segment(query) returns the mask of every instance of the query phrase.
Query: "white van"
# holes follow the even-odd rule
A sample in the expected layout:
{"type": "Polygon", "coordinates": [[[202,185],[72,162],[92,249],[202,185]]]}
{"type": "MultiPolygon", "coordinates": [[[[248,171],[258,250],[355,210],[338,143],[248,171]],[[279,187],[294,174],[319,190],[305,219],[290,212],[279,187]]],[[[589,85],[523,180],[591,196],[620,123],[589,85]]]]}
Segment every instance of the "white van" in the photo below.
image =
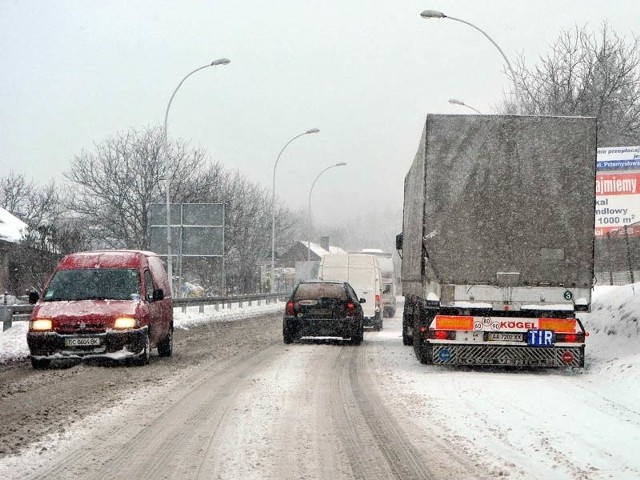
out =
{"type": "Polygon", "coordinates": [[[396,313],[396,301],[397,291],[395,266],[392,254],[379,249],[362,249],[361,253],[376,255],[381,270],[382,280],[382,307],[384,317],[394,317],[396,313]]]}
{"type": "Polygon", "coordinates": [[[381,330],[383,325],[381,304],[382,292],[382,281],[380,268],[375,255],[355,253],[348,254],[325,254],[321,259],[318,274],[318,278],[322,280],[330,280],[347,281],[355,290],[359,299],[364,297],[365,301],[362,305],[365,320],[363,325],[372,327],[377,331],[381,330]]]}

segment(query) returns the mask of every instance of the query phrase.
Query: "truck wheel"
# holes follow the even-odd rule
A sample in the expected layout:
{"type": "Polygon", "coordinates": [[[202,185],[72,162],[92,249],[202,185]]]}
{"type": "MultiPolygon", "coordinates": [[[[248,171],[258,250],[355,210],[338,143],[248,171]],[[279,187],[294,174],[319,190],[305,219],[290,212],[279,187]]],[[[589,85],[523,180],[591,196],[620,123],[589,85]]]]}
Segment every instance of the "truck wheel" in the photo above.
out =
{"type": "Polygon", "coordinates": [[[173,326],[171,326],[166,336],[157,346],[158,354],[161,357],[169,357],[172,355],[173,345],[173,326]]]}
{"type": "Polygon", "coordinates": [[[403,341],[403,345],[408,346],[414,345],[413,344],[413,335],[409,333],[409,327],[406,321],[403,318],[403,327],[402,331],[403,341]]]}
{"type": "Polygon", "coordinates": [[[31,362],[33,369],[40,370],[46,368],[50,366],[50,360],[48,359],[36,359],[32,357],[31,358],[31,362]]]}
{"type": "Polygon", "coordinates": [[[417,359],[423,364],[429,364],[433,363],[431,357],[431,348],[426,343],[420,332],[420,314],[414,315],[413,342],[414,351],[417,359]]]}

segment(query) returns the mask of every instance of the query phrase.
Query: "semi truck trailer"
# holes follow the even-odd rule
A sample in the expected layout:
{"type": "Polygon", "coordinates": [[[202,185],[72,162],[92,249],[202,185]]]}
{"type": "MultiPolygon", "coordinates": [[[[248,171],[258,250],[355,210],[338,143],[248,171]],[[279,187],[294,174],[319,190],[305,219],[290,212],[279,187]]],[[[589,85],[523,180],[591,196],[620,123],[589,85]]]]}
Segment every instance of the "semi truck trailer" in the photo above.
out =
{"type": "Polygon", "coordinates": [[[403,343],[413,346],[417,359],[424,364],[554,367],[583,367],[586,333],[579,315],[590,310],[593,280],[596,144],[596,119],[588,117],[497,115],[442,115],[428,114],[419,147],[404,182],[403,231],[395,240],[402,257],[401,278],[405,303],[403,317],[403,343]]]}

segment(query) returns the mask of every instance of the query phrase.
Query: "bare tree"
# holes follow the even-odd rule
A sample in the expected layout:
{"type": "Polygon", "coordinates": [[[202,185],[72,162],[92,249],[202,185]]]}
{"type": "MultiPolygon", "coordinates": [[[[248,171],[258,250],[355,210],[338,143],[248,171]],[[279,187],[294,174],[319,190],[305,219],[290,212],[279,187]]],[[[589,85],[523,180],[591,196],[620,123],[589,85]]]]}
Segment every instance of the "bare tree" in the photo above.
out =
{"type": "Polygon", "coordinates": [[[0,205],[8,211],[32,227],[36,227],[44,223],[50,224],[58,220],[63,214],[63,209],[59,193],[54,182],[41,186],[26,178],[24,174],[16,173],[12,171],[0,178],[0,205]]]}
{"type": "Polygon", "coordinates": [[[53,182],[41,187],[21,174],[11,172],[0,179],[0,205],[8,211],[25,222],[28,227],[19,243],[11,249],[7,257],[9,290],[19,294],[28,289],[41,290],[59,259],[64,255],[71,252],[84,249],[88,246],[87,235],[82,227],[66,215],[58,189],[53,182]]]}
{"type": "MultiPolygon", "coordinates": [[[[584,27],[562,32],[548,54],[540,58],[536,66],[529,68],[522,56],[515,62],[514,72],[522,113],[537,115],[569,115],[594,116],[598,118],[599,138],[598,143],[602,146],[637,144],[640,140],[640,41],[636,36],[631,40],[619,37],[605,22],[597,33],[590,32],[584,27]]],[[[515,106],[505,98],[501,110],[513,113],[515,106]]]]}
{"type": "MultiPolygon", "coordinates": [[[[93,152],[84,151],[72,160],[71,169],[65,176],[73,185],[74,194],[69,203],[69,208],[84,218],[92,234],[95,245],[104,247],[146,249],[149,245],[148,213],[151,203],[165,203],[165,163],[162,128],[149,128],[142,132],[132,130],[114,135],[96,146],[93,152]]],[[[192,148],[183,141],[170,141],[167,153],[170,159],[171,202],[193,201],[199,197],[198,187],[203,188],[198,178],[205,165],[205,153],[201,150],[192,148]]]]}

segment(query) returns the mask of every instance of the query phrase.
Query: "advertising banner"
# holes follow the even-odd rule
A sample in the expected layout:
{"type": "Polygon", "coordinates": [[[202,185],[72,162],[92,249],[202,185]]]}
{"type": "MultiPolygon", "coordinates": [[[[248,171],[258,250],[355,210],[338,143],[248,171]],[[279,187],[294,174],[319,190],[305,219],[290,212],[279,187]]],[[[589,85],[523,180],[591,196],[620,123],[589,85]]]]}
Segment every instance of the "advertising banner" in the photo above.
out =
{"type": "Polygon", "coordinates": [[[598,148],[597,153],[595,228],[595,236],[599,237],[607,235],[618,235],[618,231],[626,227],[628,236],[640,231],[636,223],[640,221],[640,145],[631,147],[612,147],[598,148]]]}

